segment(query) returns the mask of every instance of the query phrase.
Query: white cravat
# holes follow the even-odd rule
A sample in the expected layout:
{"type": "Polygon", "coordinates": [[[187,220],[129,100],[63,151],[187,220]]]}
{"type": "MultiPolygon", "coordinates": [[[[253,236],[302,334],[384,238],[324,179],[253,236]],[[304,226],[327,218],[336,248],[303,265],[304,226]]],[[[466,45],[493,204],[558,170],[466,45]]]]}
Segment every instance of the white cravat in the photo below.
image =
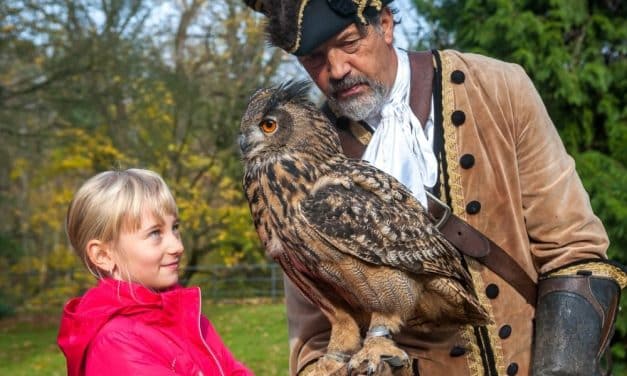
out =
{"type": "Polygon", "coordinates": [[[396,52],[398,63],[397,75],[388,99],[384,105],[381,113],[365,120],[375,131],[362,157],[378,168],[392,175],[405,185],[422,204],[426,209],[427,201],[425,187],[433,187],[437,180],[437,160],[433,151],[433,97],[431,101],[430,115],[424,130],[419,120],[414,114],[409,105],[410,91],[410,72],[409,59],[406,52],[397,48],[396,52]]]}

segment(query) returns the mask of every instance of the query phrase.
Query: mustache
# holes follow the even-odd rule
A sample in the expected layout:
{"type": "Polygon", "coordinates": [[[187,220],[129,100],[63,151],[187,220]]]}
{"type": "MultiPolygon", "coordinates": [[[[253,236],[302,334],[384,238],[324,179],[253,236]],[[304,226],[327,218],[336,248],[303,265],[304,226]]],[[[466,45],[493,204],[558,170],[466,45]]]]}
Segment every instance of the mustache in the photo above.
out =
{"type": "Polygon", "coordinates": [[[342,91],[350,88],[356,85],[365,84],[369,86],[373,86],[373,81],[366,76],[356,75],[351,76],[347,76],[341,79],[330,79],[329,84],[331,91],[334,96],[336,95],[338,91],[342,91]]]}

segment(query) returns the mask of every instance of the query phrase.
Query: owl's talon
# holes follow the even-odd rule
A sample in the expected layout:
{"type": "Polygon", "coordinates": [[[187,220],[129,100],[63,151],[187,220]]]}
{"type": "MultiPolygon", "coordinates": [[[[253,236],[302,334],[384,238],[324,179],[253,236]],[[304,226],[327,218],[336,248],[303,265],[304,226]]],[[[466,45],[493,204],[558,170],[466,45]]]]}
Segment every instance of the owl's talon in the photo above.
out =
{"type": "Polygon", "coordinates": [[[351,358],[348,365],[349,375],[391,375],[396,369],[403,368],[409,368],[409,357],[402,349],[398,348],[392,340],[385,337],[371,337],[366,339],[363,348],[351,358]]]}
{"type": "Polygon", "coordinates": [[[327,358],[341,363],[344,363],[348,362],[351,358],[351,356],[344,352],[334,351],[332,352],[327,352],[323,357],[323,358],[327,358]]]}
{"type": "Polygon", "coordinates": [[[374,375],[375,370],[374,365],[370,364],[368,367],[367,374],[367,376],[370,376],[374,375]]]}
{"type": "Polygon", "coordinates": [[[381,358],[384,361],[391,367],[394,368],[399,368],[404,366],[404,362],[398,356],[382,355],[381,358]]]}
{"type": "Polygon", "coordinates": [[[313,365],[310,371],[307,375],[316,376],[344,376],[351,373],[347,370],[347,362],[350,358],[350,355],[338,352],[332,352],[324,355],[313,365]]]}

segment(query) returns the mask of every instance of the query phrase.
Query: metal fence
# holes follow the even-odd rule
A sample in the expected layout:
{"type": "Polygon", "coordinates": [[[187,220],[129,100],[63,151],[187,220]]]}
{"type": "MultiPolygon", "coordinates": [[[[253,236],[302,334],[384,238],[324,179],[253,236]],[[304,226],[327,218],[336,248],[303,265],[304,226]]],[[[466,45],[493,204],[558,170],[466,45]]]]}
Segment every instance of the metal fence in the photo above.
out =
{"type": "Polygon", "coordinates": [[[191,269],[194,273],[190,280],[181,282],[187,285],[196,285],[201,287],[203,298],[224,301],[243,299],[260,298],[278,299],[282,298],[284,294],[283,285],[283,274],[279,266],[273,262],[267,264],[243,265],[237,265],[229,267],[225,266],[198,266],[191,269]]]}
{"type": "MultiPolygon", "coordinates": [[[[71,268],[64,270],[50,270],[43,274],[37,271],[30,270],[22,272],[5,274],[0,276],[0,318],[11,315],[18,311],[29,312],[35,312],[44,311],[50,308],[58,309],[71,297],[79,295],[95,284],[95,280],[84,268],[76,269],[71,268]]],[[[226,303],[237,303],[242,301],[253,302],[261,300],[280,300],[284,296],[282,271],[277,264],[270,262],[266,264],[237,265],[233,266],[203,265],[191,268],[192,276],[187,281],[181,280],[182,285],[197,286],[201,288],[203,298],[226,303]]],[[[189,266],[186,271],[190,270],[189,266]]]]}

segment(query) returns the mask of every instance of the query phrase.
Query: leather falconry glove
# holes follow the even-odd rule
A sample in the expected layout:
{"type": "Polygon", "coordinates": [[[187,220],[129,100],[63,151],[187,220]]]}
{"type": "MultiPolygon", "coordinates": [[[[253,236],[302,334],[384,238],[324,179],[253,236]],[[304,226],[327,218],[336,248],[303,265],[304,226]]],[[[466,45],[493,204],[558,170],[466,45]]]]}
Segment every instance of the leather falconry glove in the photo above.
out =
{"type": "Polygon", "coordinates": [[[605,374],[601,367],[601,359],[608,347],[614,332],[614,327],[619,305],[621,289],[627,285],[627,274],[623,267],[605,260],[594,259],[577,262],[542,275],[538,282],[538,296],[536,309],[532,371],[533,376],[574,375],[592,376],[605,374]]]}

